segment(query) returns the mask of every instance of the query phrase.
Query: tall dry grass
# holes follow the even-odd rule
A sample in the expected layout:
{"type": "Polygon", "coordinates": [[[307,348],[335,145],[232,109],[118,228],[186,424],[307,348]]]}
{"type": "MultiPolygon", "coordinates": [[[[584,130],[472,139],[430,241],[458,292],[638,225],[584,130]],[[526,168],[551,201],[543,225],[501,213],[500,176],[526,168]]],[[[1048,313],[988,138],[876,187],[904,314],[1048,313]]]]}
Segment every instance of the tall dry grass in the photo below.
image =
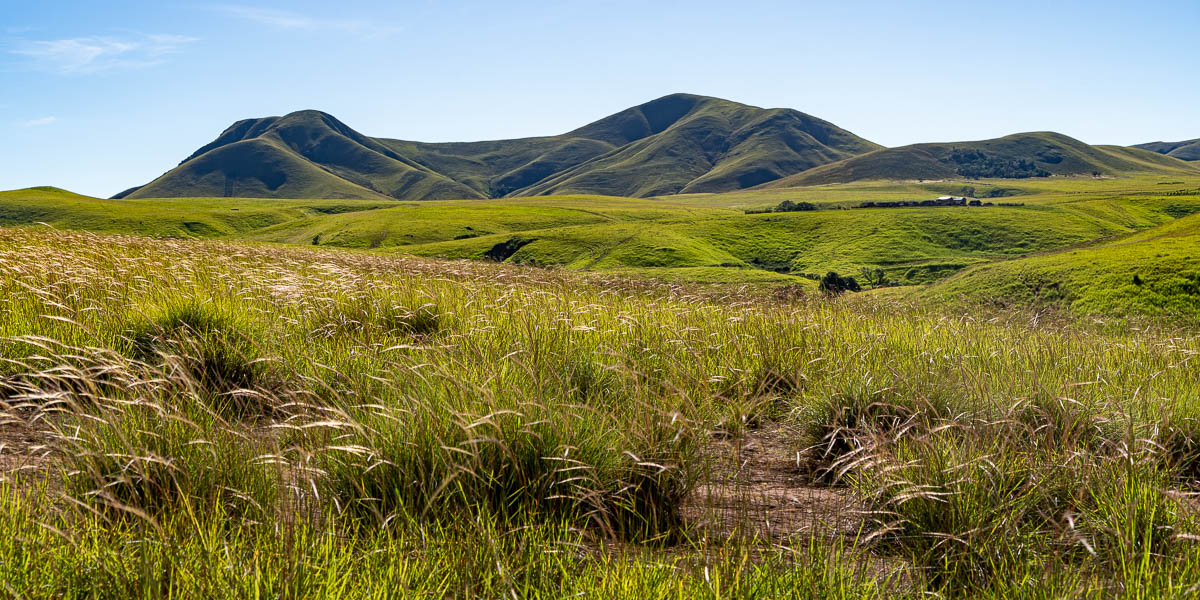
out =
{"type": "Polygon", "coordinates": [[[755,288],[687,288],[504,265],[431,261],[367,253],[0,229],[0,394],[8,454],[30,457],[37,469],[6,476],[0,525],[9,535],[5,582],[22,596],[201,594],[220,581],[243,595],[387,597],[390,589],[473,596],[656,595],[863,597],[904,594],[1090,596],[1133,595],[1138,588],[1184,597],[1200,562],[1193,513],[1200,393],[1195,330],[1164,323],[1085,322],[1020,311],[959,311],[871,299],[778,298],[755,288]],[[856,538],[806,529],[790,539],[754,540],[699,532],[683,516],[698,483],[712,480],[721,440],[750,438],[769,425],[795,459],[788,476],[851,497],[863,508],[856,538]],[[91,576],[72,571],[88,559],[105,567],[91,576]],[[36,563],[56,564],[68,575],[51,575],[36,563]]]}

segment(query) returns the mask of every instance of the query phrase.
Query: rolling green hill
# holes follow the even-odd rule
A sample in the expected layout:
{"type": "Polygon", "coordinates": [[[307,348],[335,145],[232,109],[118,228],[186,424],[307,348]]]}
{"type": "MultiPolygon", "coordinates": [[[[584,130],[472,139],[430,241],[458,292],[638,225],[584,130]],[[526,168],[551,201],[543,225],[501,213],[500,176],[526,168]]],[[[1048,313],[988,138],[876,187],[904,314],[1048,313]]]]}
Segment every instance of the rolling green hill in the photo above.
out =
{"type": "Polygon", "coordinates": [[[512,199],[459,201],[397,202],[388,207],[363,213],[311,214],[244,234],[247,239],[272,242],[325,245],[359,248],[405,248],[411,245],[458,240],[480,239],[551,228],[588,228],[635,222],[657,222],[664,219],[737,214],[726,210],[639,199],[575,195],[512,199]]]}
{"type": "Polygon", "coordinates": [[[560,136],[466,143],[426,143],[364,136],[326,113],[305,110],[284,116],[239,121],[170,171],[146,185],[123,192],[119,198],[192,197],[344,198],[417,200],[510,197],[556,194],[595,194],[640,197],[687,192],[716,192],[743,189],[880,147],[820,119],[790,109],[763,109],[703,96],[674,94],[634,107],[560,136]]]}
{"type": "Polygon", "coordinates": [[[857,273],[862,267],[883,268],[890,279],[904,285],[931,282],[981,262],[1015,257],[1125,233],[1172,220],[1175,211],[1200,211],[1200,198],[1173,200],[1150,198],[1115,202],[1092,197],[1070,202],[1004,207],[831,210],[797,213],[755,214],[724,214],[526,230],[518,232],[395,246],[394,250],[424,256],[455,258],[484,258],[492,248],[511,243],[518,247],[506,260],[519,263],[592,270],[631,270],[726,269],[728,279],[738,279],[753,271],[809,276],[831,271],[857,273]]]}
{"type": "Polygon", "coordinates": [[[1026,179],[1058,175],[1126,175],[1140,173],[1200,173],[1194,165],[1145,150],[1111,146],[1091,146],[1067,136],[1050,132],[1017,134],[986,141],[947,143],[928,143],[878,150],[815,168],[765,184],[764,188],[775,188],[875,180],[929,180],[975,178],[1026,179]]]}
{"type": "Polygon", "coordinates": [[[924,296],[941,300],[965,299],[976,302],[1030,303],[1061,305],[1078,314],[1166,314],[1200,316],[1200,215],[1192,215],[1137,233],[1099,244],[972,267],[919,293],[924,296]]]}
{"type": "MultiPolygon", "coordinates": [[[[862,268],[882,268],[889,280],[904,285],[928,284],[975,266],[1125,235],[1200,212],[1200,176],[1172,178],[1037,179],[1008,190],[1020,201],[1006,206],[845,210],[848,202],[950,192],[950,183],[887,185],[877,183],[749,191],[725,195],[690,195],[653,199],[574,195],[495,199],[414,201],[342,199],[290,200],[244,198],[93,199],[49,187],[0,193],[0,226],[46,223],[58,228],[182,238],[213,238],[364,249],[457,259],[480,259],[691,281],[811,283],[811,277],[832,270],[856,275],[862,268]],[[828,208],[809,212],[748,214],[732,205],[778,202],[784,193],[828,208]]],[[[995,187],[997,180],[978,182],[977,192],[995,187]]]]}
{"type": "Polygon", "coordinates": [[[1177,142],[1157,142],[1135,145],[1135,148],[1143,149],[1173,157],[1187,161],[1200,161],[1200,139],[1194,139],[1177,142]]]}
{"type": "Polygon", "coordinates": [[[51,187],[0,192],[0,226],[17,226],[43,223],[58,228],[141,235],[158,237],[209,238],[233,236],[312,215],[328,215],[394,206],[395,201],[333,200],[253,200],[197,198],[179,199],[131,200],[98,199],[51,187]]]}

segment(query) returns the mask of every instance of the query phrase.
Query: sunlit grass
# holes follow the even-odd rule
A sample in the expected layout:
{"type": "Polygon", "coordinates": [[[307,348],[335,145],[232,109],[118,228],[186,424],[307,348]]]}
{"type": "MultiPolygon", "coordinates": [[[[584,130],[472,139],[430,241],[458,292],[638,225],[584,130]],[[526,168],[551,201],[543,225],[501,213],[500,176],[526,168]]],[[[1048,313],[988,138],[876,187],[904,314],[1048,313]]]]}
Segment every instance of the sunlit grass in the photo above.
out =
{"type": "Polygon", "coordinates": [[[472,261],[448,262],[355,252],[0,229],[0,383],[3,484],[0,495],[0,580],[22,597],[371,597],[917,597],[930,591],[949,596],[1187,597],[1200,570],[1193,500],[1200,444],[1200,337],[1177,321],[1089,321],[1011,309],[958,309],[869,297],[784,296],[752,287],[685,287],[472,261]],[[789,461],[787,491],[833,490],[855,501],[858,511],[837,516],[857,524],[844,531],[797,525],[791,536],[757,538],[704,528],[687,518],[698,486],[716,480],[729,444],[769,430],[789,461]]]}

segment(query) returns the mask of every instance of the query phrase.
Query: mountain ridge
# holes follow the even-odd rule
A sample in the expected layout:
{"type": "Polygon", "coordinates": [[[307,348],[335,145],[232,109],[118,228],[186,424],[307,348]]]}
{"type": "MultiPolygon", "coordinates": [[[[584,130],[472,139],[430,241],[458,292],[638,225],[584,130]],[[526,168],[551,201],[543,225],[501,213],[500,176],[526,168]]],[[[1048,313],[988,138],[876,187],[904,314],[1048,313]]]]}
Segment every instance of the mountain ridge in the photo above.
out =
{"type": "Polygon", "coordinates": [[[482,198],[577,193],[629,196],[648,196],[701,191],[712,192],[742,189],[881,147],[821,119],[790,109],[764,109],[721,99],[687,94],[673,94],[624,110],[561,135],[493,141],[434,143],[365,136],[323,111],[301,110],[284,116],[239,120],[159,178],[113,197],[122,198],[225,196],[399,199],[408,200],[482,198]]]}
{"type": "Polygon", "coordinates": [[[1133,147],[1147,150],[1187,161],[1200,161],[1200,138],[1175,142],[1164,142],[1160,141],[1135,145],[1133,147]]]}
{"type": "Polygon", "coordinates": [[[1193,164],[1142,149],[1114,146],[1091,145],[1057,132],[1028,132],[980,141],[923,143],[877,150],[824,165],[767,183],[761,188],[780,188],[874,180],[966,179],[989,178],[1013,179],[1075,175],[1110,176],[1149,172],[1200,172],[1193,164]]]}

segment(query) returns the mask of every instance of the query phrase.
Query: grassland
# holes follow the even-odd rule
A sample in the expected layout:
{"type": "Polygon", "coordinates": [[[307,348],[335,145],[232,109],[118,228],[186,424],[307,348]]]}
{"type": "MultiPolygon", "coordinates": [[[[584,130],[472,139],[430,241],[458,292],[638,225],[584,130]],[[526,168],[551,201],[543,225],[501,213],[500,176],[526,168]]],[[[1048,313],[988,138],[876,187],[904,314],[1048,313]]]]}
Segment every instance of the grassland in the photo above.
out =
{"type": "Polygon", "coordinates": [[[697,281],[812,285],[811,277],[833,270],[854,275],[864,268],[882,268],[890,281],[903,285],[923,285],[974,266],[1128,235],[1200,211],[1200,178],[1143,176],[1120,178],[1054,178],[1013,181],[876,182],[641,199],[594,196],[553,196],[488,200],[405,202],[369,200],[169,199],[100,200],[47,188],[0,193],[0,225],[25,225],[44,222],[60,228],[169,237],[211,238],[367,249],[432,257],[490,259],[524,264],[613,273],[678,282],[697,281]],[[908,200],[969,192],[1006,205],[976,208],[846,209],[868,201],[908,200]],[[812,203],[822,210],[803,213],[744,214],[771,207],[784,200],[812,203]]]}
{"type": "Polygon", "coordinates": [[[165,199],[153,202],[142,202],[100,199],[76,194],[52,187],[0,192],[0,225],[11,226],[43,223],[57,228],[112,233],[128,233],[154,237],[205,238],[237,235],[316,214],[333,214],[386,208],[396,206],[393,201],[335,200],[242,202],[219,199],[165,199]]]}
{"type": "MultiPolygon", "coordinates": [[[[437,261],[378,252],[13,228],[0,230],[0,398],[0,546],[0,578],[8,595],[25,598],[228,597],[338,598],[465,597],[1004,598],[1190,598],[1200,577],[1200,523],[1193,494],[1200,469],[1200,374],[1197,330],[1163,322],[1096,322],[995,307],[958,309],[877,296],[778,295],[766,288],[699,288],[478,261],[437,261]]],[[[1194,217],[1163,225],[1182,238],[1194,234],[1194,217]]],[[[1150,243],[1146,231],[1126,245],[1150,243]]]]}
{"type": "Polygon", "coordinates": [[[1193,215],[1140,233],[1093,245],[980,266],[948,279],[921,293],[943,300],[968,298],[976,302],[993,302],[1066,306],[1077,313],[1118,315],[1141,314],[1167,314],[1200,316],[1200,219],[1200,215],[1193,215]]]}

